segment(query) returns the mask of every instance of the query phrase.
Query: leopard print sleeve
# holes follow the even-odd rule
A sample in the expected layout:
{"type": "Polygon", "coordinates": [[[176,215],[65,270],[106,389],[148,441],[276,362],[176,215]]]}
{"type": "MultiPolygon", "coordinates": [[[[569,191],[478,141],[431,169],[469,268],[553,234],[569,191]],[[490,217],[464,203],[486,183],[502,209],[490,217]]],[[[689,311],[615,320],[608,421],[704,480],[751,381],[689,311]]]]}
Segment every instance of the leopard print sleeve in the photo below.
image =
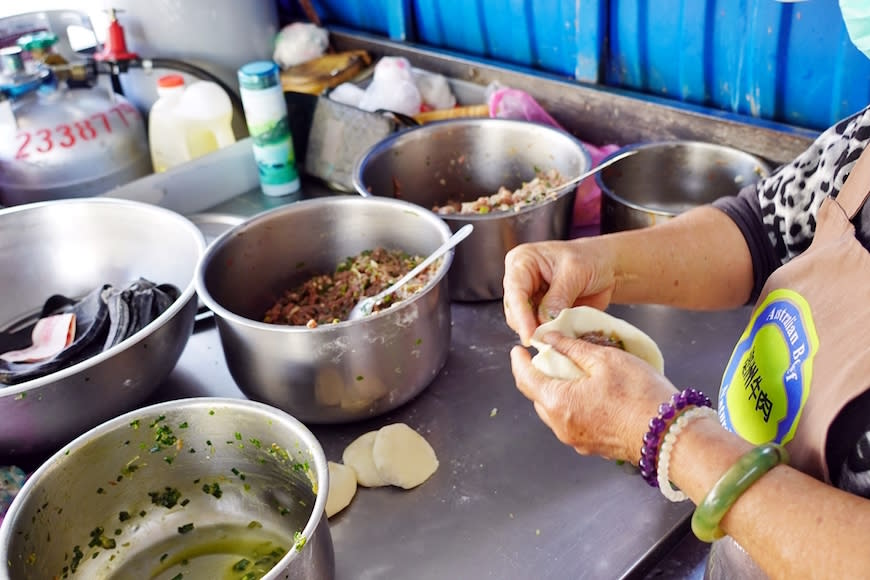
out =
{"type": "Polygon", "coordinates": [[[823,199],[828,195],[836,197],[857,159],[870,139],[870,106],[834,125],[822,133],[810,147],[792,162],[781,166],[756,186],[763,226],[780,264],[784,264],[805,250],[810,244],[814,236],[816,224],[815,217],[823,199]]]}

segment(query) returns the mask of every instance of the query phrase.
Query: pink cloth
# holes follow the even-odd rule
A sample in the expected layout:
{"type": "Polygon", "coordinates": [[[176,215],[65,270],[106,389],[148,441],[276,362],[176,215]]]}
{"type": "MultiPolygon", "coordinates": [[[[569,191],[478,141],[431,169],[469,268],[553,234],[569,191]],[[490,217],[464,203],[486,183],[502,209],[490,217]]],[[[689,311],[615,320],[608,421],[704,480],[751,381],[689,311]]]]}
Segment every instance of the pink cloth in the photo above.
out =
{"type": "MultiPolygon", "coordinates": [[[[532,96],[522,90],[509,88],[501,88],[494,91],[489,98],[489,117],[524,120],[548,125],[565,130],[559,123],[542,108],[532,96]]],[[[600,224],[601,193],[593,176],[586,179],[578,186],[573,215],[573,228],[600,224]]],[[[619,145],[609,144],[600,147],[582,142],[590,156],[591,167],[598,165],[606,156],[618,149],[619,145]]]]}
{"type": "MultiPolygon", "coordinates": [[[[601,191],[596,182],[594,176],[590,176],[578,186],[573,215],[573,228],[600,224],[601,202],[601,191]]],[[[597,166],[606,156],[619,149],[619,145],[609,144],[599,147],[583,142],[590,156],[591,167],[597,166]]]]}

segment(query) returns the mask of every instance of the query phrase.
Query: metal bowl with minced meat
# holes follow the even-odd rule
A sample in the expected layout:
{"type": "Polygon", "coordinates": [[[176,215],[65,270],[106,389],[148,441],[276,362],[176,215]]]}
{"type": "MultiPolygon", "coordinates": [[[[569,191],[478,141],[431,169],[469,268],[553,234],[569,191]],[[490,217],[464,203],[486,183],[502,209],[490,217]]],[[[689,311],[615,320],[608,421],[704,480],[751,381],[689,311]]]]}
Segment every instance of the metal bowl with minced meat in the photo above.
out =
{"type": "MultiPolygon", "coordinates": [[[[452,326],[447,275],[454,261],[454,251],[447,252],[418,283],[419,291],[375,314],[355,320],[330,323],[344,316],[362,292],[352,293],[352,288],[366,283],[358,279],[369,275],[368,266],[379,271],[386,261],[373,256],[377,248],[400,250],[409,255],[429,256],[450,238],[452,232],[445,221],[423,207],[401,200],[344,195],[327,195],[285,204],[246,219],[209,244],[198,269],[196,290],[204,305],[212,310],[228,370],[244,396],[278,407],[304,423],[327,424],[369,419],[395,409],[421,393],[436,377],[448,358],[452,326]],[[298,292],[303,283],[323,274],[331,274],[331,284],[323,284],[322,294],[309,282],[308,302],[282,300],[269,322],[264,322],[266,314],[287,291],[298,292]],[[334,282],[341,265],[371,249],[364,268],[357,266],[346,293],[334,282]],[[293,325],[279,319],[283,308],[288,315],[297,304],[304,312],[293,325]],[[309,319],[319,327],[307,329],[309,319]],[[338,313],[326,311],[341,306],[338,313]]],[[[390,280],[418,261],[414,260],[388,275],[390,280]]],[[[375,293],[379,287],[369,286],[367,293],[375,293]]]]}
{"type": "Polygon", "coordinates": [[[519,211],[529,206],[539,204],[558,197],[560,189],[568,180],[556,169],[550,169],[545,171],[535,170],[535,177],[530,181],[522,183],[521,187],[513,191],[502,185],[494,195],[478,197],[476,200],[467,202],[451,201],[442,206],[435,205],[431,210],[441,215],[447,215],[458,214],[463,215],[486,214],[498,211],[519,211]]]}
{"type": "MultiPolygon", "coordinates": [[[[455,201],[468,202],[496,194],[502,186],[513,191],[536,178],[536,169],[555,170],[569,179],[582,174],[591,168],[590,156],[581,142],[566,131],[534,122],[495,118],[462,118],[435,122],[393,133],[358,158],[354,171],[354,188],[359,195],[392,198],[396,195],[395,183],[401,184],[401,199],[429,209],[455,201]]],[[[468,223],[474,224],[474,233],[456,248],[449,272],[449,295],[453,301],[485,301],[501,299],[503,295],[504,257],[512,248],[522,243],[566,239],[571,235],[571,225],[577,189],[566,183],[553,192],[554,199],[528,205],[512,207],[503,211],[493,209],[467,213],[435,213],[455,232],[468,223]]]]}
{"type": "MultiPolygon", "coordinates": [[[[362,298],[376,295],[420,263],[424,258],[418,255],[411,255],[403,251],[378,247],[347,258],[338,265],[334,273],[314,276],[298,286],[286,291],[276,303],[268,309],[264,316],[264,322],[314,328],[319,325],[337,323],[347,319],[354,305],[362,298]]],[[[373,312],[381,311],[417,293],[425,287],[440,265],[440,261],[436,261],[415,278],[375,305],[373,312]]]]}

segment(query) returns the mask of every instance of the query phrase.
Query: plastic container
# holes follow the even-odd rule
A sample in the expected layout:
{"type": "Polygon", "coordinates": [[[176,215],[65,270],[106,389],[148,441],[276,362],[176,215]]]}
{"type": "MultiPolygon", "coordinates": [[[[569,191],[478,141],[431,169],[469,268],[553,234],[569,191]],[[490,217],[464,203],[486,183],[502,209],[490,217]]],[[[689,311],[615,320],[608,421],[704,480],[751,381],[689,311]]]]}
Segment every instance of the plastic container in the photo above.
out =
{"type": "Polygon", "coordinates": [[[235,137],[231,127],[232,117],[232,106],[228,96],[215,82],[198,81],[186,86],[181,75],[165,75],[158,80],[158,99],[152,107],[149,116],[149,144],[154,171],[158,173],[234,143],[235,137]]]}
{"type": "Polygon", "coordinates": [[[287,107],[280,79],[278,65],[272,61],[256,61],[242,66],[238,72],[241,98],[245,113],[248,130],[253,142],[253,151],[259,172],[261,187],[264,194],[272,196],[294,195],[299,198],[300,181],[298,174],[289,123],[287,107]]]}

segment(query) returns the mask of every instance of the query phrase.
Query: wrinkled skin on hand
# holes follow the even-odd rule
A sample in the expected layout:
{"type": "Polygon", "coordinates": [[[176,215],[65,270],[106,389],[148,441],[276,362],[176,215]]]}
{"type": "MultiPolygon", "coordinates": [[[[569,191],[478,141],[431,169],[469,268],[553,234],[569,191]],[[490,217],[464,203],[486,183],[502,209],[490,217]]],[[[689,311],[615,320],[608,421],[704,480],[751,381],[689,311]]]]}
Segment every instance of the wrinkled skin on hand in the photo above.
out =
{"type": "Polygon", "coordinates": [[[603,310],[609,305],[613,294],[616,279],[612,266],[613,260],[603,254],[605,250],[599,245],[584,244],[582,240],[552,241],[523,244],[512,249],[505,257],[504,298],[504,309],[508,325],[519,334],[522,344],[529,345],[529,339],[537,326],[557,316],[562,309],[583,305],[591,306],[603,310]]]}
{"type": "Polygon", "coordinates": [[[583,455],[599,455],[609,459],[623,460],[638,464],[643,436],[648,428],[649,420],[658,414],[658,407],[677,391],[667,378],[641,359],[617,348],[601,346],[549,332],[543,339],[589,375],[577,380],[563,380],[550,377],[532,366],[530,352],[518,345],[511,350],[512,370],[518,389],[532,401],[539,416],[561,441],[583,455]]]}

